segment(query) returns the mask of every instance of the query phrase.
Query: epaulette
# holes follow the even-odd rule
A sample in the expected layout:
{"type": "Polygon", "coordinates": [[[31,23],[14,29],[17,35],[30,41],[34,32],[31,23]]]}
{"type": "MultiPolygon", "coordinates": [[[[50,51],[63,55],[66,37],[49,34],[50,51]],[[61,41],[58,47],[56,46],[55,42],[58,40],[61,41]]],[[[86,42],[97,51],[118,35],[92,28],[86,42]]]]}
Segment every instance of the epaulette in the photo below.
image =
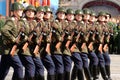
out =
{"type": "Polygon", "coordinates": [[[97,26],[99,23],[97,20],[96,22],[97,26]]]}
{"type": "Polygon", "coordinates": [[[72,21],[76,23],[78,21],[74,20],[72,21]]]}
{"type": "Polygon", "coordinates": [[[27,20],[26,18],[22,18],[18,21],[23,21],[23,22],[27,20]]]}
{"type": "Polygon", "coordinates": [[[84,24],[86,23],[84,21],[80,21],[84,24]]]}
{"type": "Polygon", "coordinates": [[[82,24],[84,24],[84,21],[81,21],[82,24]]]}
{"type": "Polygon", "coordinates": [[[9,18],[13,21],[15,21],[15,18],[13,17],[9,18]]]}
{"type": "Polygon", "coordinates": [[[57,18],[55,21],[55,22],[59,22],[57,18]]]}
{"type": "Polygon", "coordinates": [[[10,21],[14,23],[15,19],[14,17],[10,17],[6,19],[6,22],[9,22],[10,21]]]}
{"type": "Polygon", "coordinates": [[[65,20],[65,22],[68,22],[68,20],[65,20]]]}
{"type": "Polygon", "coordinates": [[[25,21],[28,19],[24,18],[20,18],[25,21]]]}
{"type": "Polygon", "coordinates": [[[34,20],[32,21],[36,23],[36,20],[34,20]]]}

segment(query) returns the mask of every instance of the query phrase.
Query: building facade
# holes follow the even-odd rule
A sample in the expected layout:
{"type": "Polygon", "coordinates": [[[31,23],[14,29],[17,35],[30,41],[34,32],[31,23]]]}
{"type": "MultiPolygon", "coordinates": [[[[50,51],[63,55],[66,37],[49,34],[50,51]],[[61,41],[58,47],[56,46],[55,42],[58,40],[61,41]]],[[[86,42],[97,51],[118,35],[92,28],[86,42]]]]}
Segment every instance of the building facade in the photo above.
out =
{"type": "Polygon", "coordinates": [[[97,12],[102,11],[106,11],[111,13],[113,17],[114,16],[118,16],[120,13],[120,0],[60,0],[60,6],[63,6],[67,8],[73,8],[74,10],[77,9],[89,8],[97,12]]]}

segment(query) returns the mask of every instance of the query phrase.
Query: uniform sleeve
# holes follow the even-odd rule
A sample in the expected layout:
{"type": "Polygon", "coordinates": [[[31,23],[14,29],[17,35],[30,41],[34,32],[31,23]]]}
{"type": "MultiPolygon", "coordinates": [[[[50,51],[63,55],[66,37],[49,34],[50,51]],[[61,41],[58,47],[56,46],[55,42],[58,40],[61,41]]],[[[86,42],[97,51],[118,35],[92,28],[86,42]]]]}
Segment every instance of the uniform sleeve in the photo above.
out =
{"type": "Polygon", "coordinates": [[[6,21],[5,25],[1,28],[1,32],[3,36],[5,36],[9,41],[14,42],[15,40],[16,35],[17,37],[16,33],[17,33],[15,29],[14,28],[15,26],[13,22],[11,21],[6,21]]]}
{"type": "Polygon", "coordinates": [[[20,28],[24,28],[24,32],[27,36],[29,33],[29,25],[27,24],[28,23],[23,20],[20,20],[18,23],[18,26],[19,24],[20,28]]]}

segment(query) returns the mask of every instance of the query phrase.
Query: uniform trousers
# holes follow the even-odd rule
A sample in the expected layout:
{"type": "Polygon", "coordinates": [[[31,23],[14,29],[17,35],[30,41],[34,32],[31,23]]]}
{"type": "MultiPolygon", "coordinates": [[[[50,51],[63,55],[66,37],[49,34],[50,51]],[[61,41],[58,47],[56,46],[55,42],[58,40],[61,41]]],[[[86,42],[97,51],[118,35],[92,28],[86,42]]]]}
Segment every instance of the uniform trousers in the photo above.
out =
{"type": "Polygon", "coordinates": [[[10,68],[11,67],[13,67],[14,71],[14,75],[15,73],[14,78],[15,79],[22,80],[23,78],[23,69],[22,64],[18,56],[18,55],[13,56],[9,55],[2,55],[1,59],[0,72],[0,80],[4,80],[6,76],[7,75],[10,68]]]}

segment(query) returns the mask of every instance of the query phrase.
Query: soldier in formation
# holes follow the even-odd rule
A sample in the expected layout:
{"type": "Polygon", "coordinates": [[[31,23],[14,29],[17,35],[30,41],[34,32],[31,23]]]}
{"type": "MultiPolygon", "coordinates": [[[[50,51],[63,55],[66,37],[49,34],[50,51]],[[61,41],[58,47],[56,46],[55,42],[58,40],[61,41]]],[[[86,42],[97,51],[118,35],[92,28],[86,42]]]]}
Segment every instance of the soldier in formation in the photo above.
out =
{"type": "Polygon", "coordinates": [[[2,53],[0,69],[0,79],[3,80],[4,80],[11,66],[12,68],[13,66],[15,76],[14,74],[12,78],[14,80],[23,80],[23,72],[22,63],[17,53],[18,53],[18,51],[17,49],[14,53],[12,52],[11,51],[12,48],[15,44],[16,48],[19,43],[22,36],[21,37],[22,33],[21,35],[22,31],[22,27],[19,26],[21,25],[18,25],[21,15],[22,17],[23,10],[23,6],[19,3],[13,3],[11,7],[12,7],[11,10],[13,13],[13,15],[7,20],[6,21],[4,25],[1,29],[1,34],[5,36],[2,36],[3,41],[2,48],[1,46],[2,53]]]}
{"type": "Polygon", "coordinates": [[[0,30],[0,31],[2,35],[1,40],[3,41],[0,48],[3,50],[0,54],[2,55],[1,59],[0,70],[0,80],[4,80],[9,70],[10,66],[12,66],[14,70],[13,77],[12,75],[12,80],[45,80],[44,69],[45,67],[47,71],[47,80],[75,80],[76,78],[79,80],[92,80],[98,80],[99,78],[99,73],[100,71],[103,79],[104,80],[112,80],[110,74],[110,65],[109,48],[111,41],[113,37],[113,30],[112,26],[108,25],[108,19],[110,19],[106,17],[110,15],[106,12],[100,12],[97,17],[95,12],[90,10],[86,8],[82,10],[78,9],[75,12],[74,10],[69,8],[70,9],[65,10],[65,8],[61,7],[57,10],[56,14],[56,18],[54,19],[53,13],[50,7],[48,6],[40,6],[36,8],[34,6],[30,5],[24,9],[22,5],[20,3],[14,2],[11,7],[13,14],[13,16],[9,17],[5,22],[3,26],[0,30]],[[25,69],[25,71],[23,71],[23,66],[25,69]],[[73,69],[72,66],[72,61],[73,63],[73,69]],[[24,16],[21,15],[24,14],[24,16]]]}

